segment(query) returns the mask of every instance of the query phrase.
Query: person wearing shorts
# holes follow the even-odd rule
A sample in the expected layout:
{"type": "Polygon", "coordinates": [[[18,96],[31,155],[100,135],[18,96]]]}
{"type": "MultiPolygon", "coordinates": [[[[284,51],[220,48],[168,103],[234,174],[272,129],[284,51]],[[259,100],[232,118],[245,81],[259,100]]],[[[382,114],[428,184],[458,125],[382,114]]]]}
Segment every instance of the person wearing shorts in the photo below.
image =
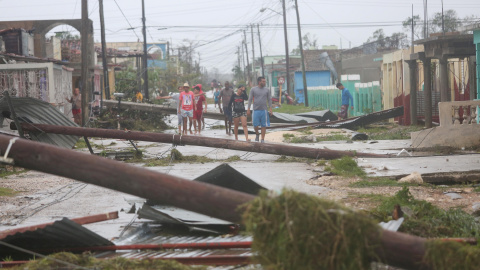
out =
{"type": "Polygon", "coordinates": [[[243,101],[248,100],[248,97],[245,92],[246,92],[245,86],[240,85],[237,90],[232,96],[230,100],[229,107],[232,111],[232,115],[234,124],[234,128],[235,140],[238,140],[238,130],[239,122],[241,121],[246,141],[249,141],[248,137],[247,120],[245,106],[243,101]]]}
{"type": "Polygon", "coordinates": [[[194,87],[195,104],[197,105],[194,108],[193,117],[195,134],[200,134],[202,125],[203,112],[207,112],[207,104],[206,99],[204,95],[200,94],[200,88],[198,85],[194,87]],[[203,103],[205,108],[203,110],[203,103]]]}
{"type": "Polygon", "coordinates": [[[250,108],[253,100],[253,111],[252,120],[256,135],[255,141],[259,141],[260,136],[259,131],[259,126],[261,129],[261,141],[263,144],[264,140],[267,126],[270,126],[269,114],[272,115],[272,103],[270,90],[266,86],[266,81],[264,77],[258,77],[257,81],[258,85],[250,89],[248,106],[247,115],[251,114],[250,108]]]}
{"type": "Polygon", "coordinates": [[[184,91],[180,94],[178,108],[180,111],[183,118],[183,134],[187,134],[187,118],[190,122],[189,128],[190,134],[193,134],[192,130],[193,110],[195,106],[195,100],[193,92],[191,91],[188,83],[185,83],[183,87],[184,91]]]}
{"type": "Polygon", "coordinates": [[[231,97],[234,92],[233,88],[231,87],[229,82],[227,80],[224,85],[226,86],[220,91],[219,98],[219,103],[221,104],[220,108],[220,112],[224,114],[225,116],[225,122],[226,134],[231,135],[232,119],[232,111],[228,109],[228,105],[230,101],[231,97]]]}
{"type": "Polygon", "coordinates": [[[182,132],[183,118],[179,109],[178,104],[180,103],[179,99],[180,95],[183,91],[183,86],[180,86],[176,89],[178,89],[179,93],[174,94],[171,96],[157,97],[157,99],[172,99],[176,101],[177,106],[177,110],[178,128],[178,133],[181,134],[182,134],[182,132]]]}

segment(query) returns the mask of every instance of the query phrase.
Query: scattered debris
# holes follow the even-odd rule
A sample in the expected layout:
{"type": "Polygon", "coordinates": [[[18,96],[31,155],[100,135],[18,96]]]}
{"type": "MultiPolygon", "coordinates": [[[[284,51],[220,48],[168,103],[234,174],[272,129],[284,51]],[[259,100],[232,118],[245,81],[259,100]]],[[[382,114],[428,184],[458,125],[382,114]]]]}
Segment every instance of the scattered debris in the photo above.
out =
{"type": "Polygon", "coordinates": [[[422,184],[423,182],[422,176],[417,172],[413,172],[413,173],[398,180],[398,183],[408,183],[413,184],[411,183],[418,184],[422,184]]]}

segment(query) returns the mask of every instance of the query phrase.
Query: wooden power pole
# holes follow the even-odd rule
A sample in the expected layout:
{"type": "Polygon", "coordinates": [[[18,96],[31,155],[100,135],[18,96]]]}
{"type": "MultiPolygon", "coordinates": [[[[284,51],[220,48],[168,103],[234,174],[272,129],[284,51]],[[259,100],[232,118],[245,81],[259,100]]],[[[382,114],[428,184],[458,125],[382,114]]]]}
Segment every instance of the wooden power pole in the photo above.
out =
{"type": "Polygon", "coordinates": [[[89,115],[88,100],[90,88],[89,77],[89,62],[90,64],[89,57],[89,28],[90,25],[88,17],[88,0],[82,0],[82,8],[81,47],[81,96],[82,118],[82,126],[85,126],[88,120],[89,115]]]}
{"type": "Polygon", "coordinates": [[[262,52],[262,47],[260,35],[259,24],[257,24],[258,38],[259,42],[260,54],[261,61],[260,61],[261,63],[262,77],[265,77],[264,68],[264,62],[262,52]]]}
{"type": "Polygon", "coordinates": [[[145,7],[144,0],[142,0],[142,20],[143,26],[142,30],[144,42],[143,46],[144,50],[143,59],[142,58],[143,74],[143,78],[144,82],[143,87],[146,101],[147,100],[149,99],[148,78],[148,73],[147,52],[147,45],[146,28],[145,7]]]}
{"type": "MultiPolygon", "coordinates": [[[[107,50],[105,36],[104,12],[103,5],[103,0],[99,0],[99,11],[100,15],[101,33],[102,56],[103,73],[104,77],[104,83],[105,97],[106,99],[110,99],[109,79],[108,72],[108,67],[106,57],[106,52],[107,50]]],[[[100,105],[100,110],[102,110],[103,104],[103,94],[101,91],[101,96],[102,102],[100,105]]]]}

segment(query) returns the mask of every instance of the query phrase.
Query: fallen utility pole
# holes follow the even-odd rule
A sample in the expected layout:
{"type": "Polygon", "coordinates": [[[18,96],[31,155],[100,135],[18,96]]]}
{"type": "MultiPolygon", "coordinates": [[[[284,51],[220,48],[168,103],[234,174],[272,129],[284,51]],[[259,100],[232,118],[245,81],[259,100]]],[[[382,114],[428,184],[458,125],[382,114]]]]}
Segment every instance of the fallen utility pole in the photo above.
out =
{"type": "MultiPolygon", "coordinates": [[[[204,183],[192,181],[142,168],[111,160],[49,145],[26,140],[4,135],[0,135],[0,152],[5,153],[8,146],[12,143],[9,157],[14,159],[15,165],[25,168],[56,175],[66,177],[148,199],[152,199],[173,206],[233,222],[241,222],[242,213],[238,210],[240,206],[253,200],[256,196],[204,183]]],[[[421,263],[425,252],[426,239],[402,233],[387,231],[379,229],[381,233],[377,236],[367,236],[371,237],[379,237],[380,245],[375,249],[376,255],[372,259],[394,266],[410,269],[429,269],[421,263]]]]}
{"type": "Polygon", "coordinates": [[[23,123],[22,127],[24,131],[35,132],[40,132],[68,135],[109,138],[146,141],[150,142],[171,143],[177,145],[192,145],[228,149],[237,150],[260,153],[290,156],[315,159],[336,159],[345,156],[352,156],[376,158],[385,158],[389,156],[369,153],[362,153],[350,151],[341,151],[326,149],[311,148],[277,144],[236,141],[236,140],[225,139],[194,136],[144,132],[115,130],[60,126],[52,125],[23,123]]]}

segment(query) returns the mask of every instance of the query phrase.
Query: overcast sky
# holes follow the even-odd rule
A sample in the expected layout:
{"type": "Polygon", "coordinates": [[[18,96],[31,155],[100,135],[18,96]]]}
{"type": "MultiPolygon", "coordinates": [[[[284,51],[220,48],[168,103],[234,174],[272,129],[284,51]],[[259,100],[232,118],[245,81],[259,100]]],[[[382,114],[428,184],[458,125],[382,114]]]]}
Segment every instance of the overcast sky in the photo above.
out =
{"type": "MultiPolygon", "coordinates": [[[[243,29],[247,30],[247,25],[260,24],[263,55],[277,55],[285,53],[282,16],[277,13],[282,13],[282,6],[279,0],[145,0],[147,29],[147,42],[170,41],[174,48],[184,44],[187,39],[199,45],[196,51],[201,64],[210,70],[215,67],[222,73],[229,73],[237,61],[236,51],[243,38],[243,29]],[[259,12],[263,8],[270,8],[263,12],[259,12]]],[[[383,28],[386,34],[403,31],[401,22],[411,15],[412,3],[415,15],[419,15],[423,18],[423,0],[406,1],[402,0],[337,0],[333,1],[313,0],[298,0],[299,10],[303,34],[309,33],[318,40],[319,45],[336,45],[343,48],[359,46],[367,40],[376,29],[383,28]]],[[[75,19],[81,18],[81,0],[0,0],[2,12],[1,20],[24,20],[75,19]]],[[[143,40],[141,28],[141,0],[104,0],[106,35],[107,42],[132,41],[143,40]],[[132,27],[136,30],[127,30],[132,27]]],[[[460,18],[471,15],[480,16],[480,0],[444,0],[444,10],[455,9],[460,18]]],[[[298,37],[294,1],[287,0],[287,15],[289,51],[298,46],[298,37]]],[[[100,41],[100,32],[98,0],[88,0],[89,17],[94,21],[95,41],[100,41]]],[[[434,1],[430,0],[428,4],[428,12],[430,16],[441,11],[441,0],[434,1]]],[[[259,57],[260,53],[257,33],[255,28],[254,39],[255,57],[259,57]]],[[[251,33],[248,27],[247,36],[249,57],[252,58],[251,33]]],[[[74,31],[70,26],[60,26],[53,31],[74,31]]]]}

